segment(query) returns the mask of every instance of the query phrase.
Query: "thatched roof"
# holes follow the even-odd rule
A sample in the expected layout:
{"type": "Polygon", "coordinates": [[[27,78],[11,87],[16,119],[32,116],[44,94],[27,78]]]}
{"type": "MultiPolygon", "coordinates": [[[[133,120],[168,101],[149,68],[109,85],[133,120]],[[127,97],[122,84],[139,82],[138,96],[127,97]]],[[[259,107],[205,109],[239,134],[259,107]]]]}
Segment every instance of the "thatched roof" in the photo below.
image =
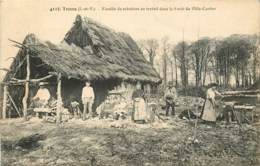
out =
{"type": "Polygon", "coordinates": [[[84,80],[103,80],[112,78],[116,78],[124,80],[153,82],[156,83],[160,82],[160,77],[153,67],[147,62],[134,41],[130,36],[124,33],[117,33],[110,29],[93,21],[85,17],[83,22],[79,16],[77,17],[80,21],[76,21],[70,31],[66,35],[63,42],[57,45],[47,41],[42,41],[33,34],[28,35],[25,39],[23,43],[29,47],[30,55],[39,58],[55,71],[62,73],[62,76],[84,80]]]}

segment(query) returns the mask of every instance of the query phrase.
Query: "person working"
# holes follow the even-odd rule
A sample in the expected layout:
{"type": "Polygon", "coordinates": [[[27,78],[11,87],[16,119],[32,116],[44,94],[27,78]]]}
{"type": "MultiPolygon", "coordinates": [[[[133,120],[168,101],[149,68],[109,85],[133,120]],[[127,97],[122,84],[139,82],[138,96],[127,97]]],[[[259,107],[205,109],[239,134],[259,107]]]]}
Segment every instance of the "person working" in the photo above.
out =
{"type": "Polygon", "coordinates": [[[169,82],[164,96],[166,103],[166,116],[169,116],[169,112],[171,107],[171,115],[173,115],[174,117],[175,113],[175,101],[177,97],[177,92],[172,82],[169,82]]]}
{"type": "Polygon", "coordinates": [[[217,118],[216,105],[216,100],[215,98],[217,95],[222,96],[216,89],[217,85],[216,83],[213,83],[209,85],[209,88],[206,93],[206,99],[203,108],[203,113],[202,111],[201,119],[205,121],[206,122],[211,122],[215,123],[217,118]]]}
{"type": "Polygon", "coordinates": [[[34,104],[35,102],[36,107],[46,107],[51,96],[49,91],[45,86],[46,83],[42,82],[39,83],[40,88],[38,90],[36,94],[33,98],[34,104]]]}

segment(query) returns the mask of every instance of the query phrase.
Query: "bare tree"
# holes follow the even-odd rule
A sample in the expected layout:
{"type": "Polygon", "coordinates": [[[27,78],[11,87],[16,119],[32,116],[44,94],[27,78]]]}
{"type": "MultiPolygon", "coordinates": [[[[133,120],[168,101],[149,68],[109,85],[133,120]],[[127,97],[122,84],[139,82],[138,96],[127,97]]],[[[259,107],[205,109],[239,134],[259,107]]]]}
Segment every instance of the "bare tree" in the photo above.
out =
{"type": "Polygon", "coordinates": [[[211,39],[207,38],[202,38],[204,39],[199,39],[199,40],[192,43],[190,47],[190,50],[193,56],[192,57],[193,61],[193,65],[195,73],[195,83],[196,87],[203,85],[205,85],[206,78],[208,69],[208,64],[210,60],[210,55],[212,55],[212,49],[213,51],[211,39]]]}
{"type": "Polygon", "coordinates": [[[180,65],[180,71],[182,86],[186,89],[188,85],[188,55],[187,51],[189,46],[188,43],[187,43],[183,41],[184,42],[179,42],[174,48],[176,55],[178,61],[180,65]]]}
{"type": "Polygon", "coordinates": [[[169,46],[170,48],[169,43],[169,38],[166,36],[162,38],[162,53],[163,69],[163,82],[165,87],[166,87],[167,81],[167,64],[168,56],[169,46]]]}
{"type": "Polygon", "coordinates": [[[152,66],[154,65],[154,59],[156,55],[156,53],[159,47],[158,41],[155,39],[150,39],[146,40],[142,40],[138,42],[139,44],[139,46],[142,50],[144,54],[144,55],[148,55],[148,59],[152,66]]]}

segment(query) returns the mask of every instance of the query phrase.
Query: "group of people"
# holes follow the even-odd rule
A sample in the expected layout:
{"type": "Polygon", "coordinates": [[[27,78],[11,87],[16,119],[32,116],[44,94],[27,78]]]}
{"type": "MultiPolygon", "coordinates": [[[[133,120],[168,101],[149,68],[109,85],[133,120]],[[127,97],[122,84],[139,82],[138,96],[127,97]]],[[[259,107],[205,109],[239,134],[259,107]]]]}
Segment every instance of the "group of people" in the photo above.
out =
{"type": "MultiPolygon", "coordinates": [[[[145,97],[145,94],[141,87],[141,83],[137,83],[136,89],[132,95],[133,109],[132,116],[132,120],[137,123],[145,123],[148,114],[147,105],[147,101],[145,97]]],[[[223,96],[216,90],[217,84],[214,83],[209,85],[209,87],[206,93],[206,97],[200,118],[205,121],[211,122],[215,122],[217,117],[216,104],[216,96],[223,96]]],[[[81,101],[82,99],[83,108],[82,119],[85,120],[93,115],[92,107],[95,99],[95,94],[92,86],[90,86],[90,82],[88,80],[82,90],[81,101]]],[[[177,98],[178,98],[176,89],[171,81],[167,86],[166,90],[164,94],[164,99],[166,104],[165,109],[165,116],[175,116],[175,107],[177,98]]],[[[49,90],[46,88],[45,83],[41,82],[39,85],[40,87],[36,94],[33,98],[33,101],[36,101],[36,107],[46,107],[51,97],[49,90]]]]}
{"type": "MultiPolygon", "coordinates": [[[[83,110],[82,119],[85,120],[89,117],[92,116],[92,107],[94,102],[95,96],[94,90],[93,89],[90,85],[90,82],[86,81],[85,85],[82,90],[82,93],[81,98],[83,106],[83,110]]],[[[39,108],[47,108],[50,100],[51,99],[51,95],[49,91],[46,86],[46,83],[42,82],[39,83],[39,88],[36,94],[32,99],[33,106],[39,108]]],[[[76,107],[78,106],[76,102],[73,102],[75,103],[71,103],[76,107]]],[[[74,110],[78,112],[75,114],[79,114],[79,111],[76,109],[74,110]]]]}

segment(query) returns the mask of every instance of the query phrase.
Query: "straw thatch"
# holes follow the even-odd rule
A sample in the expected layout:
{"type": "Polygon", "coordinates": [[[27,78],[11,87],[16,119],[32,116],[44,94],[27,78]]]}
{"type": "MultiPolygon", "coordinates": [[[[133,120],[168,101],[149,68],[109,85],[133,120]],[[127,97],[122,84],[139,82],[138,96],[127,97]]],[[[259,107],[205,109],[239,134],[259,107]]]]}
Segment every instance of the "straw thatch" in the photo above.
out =
{"type": "Polygon", "coordinates": [[[74,44],[84,50],[88,50],[90,47],[93,52],[94,58],[106,62],[107,66],[105,67],[100,67],[97,72],[103,77],[115,77],[125,79],[145,81],[155,82],[159,82],[160,80],[159,76],[155,70],[145,59],[140,50],[135,42],[128,34],[122,33],[118,33],[107,27],[96,22],[91,19],[86,17],[82,19],[81,16],[77,16],[73,26],[70,30],[66,35],[64,39],[69,45],[74,44]]]}
{"type": "MultiPolygon", "coordinates": [[[[73,27],[67,34],[64,40],[61,44],[55,45],[48,41],[42,41],[33,34],[27,35],[23,43],[25,45],[29,48],[29,54],[33,57],[39,58],[43,63],[47,64],[47,68],[60,73],[65,77],[83,80],[94,80],[119,79],[128,81],[140,81],[156,83],[160,83],[160,78],[155,70],[145,59],[141,53],[137,45],[129,35],[122,33],[117,33],[112,30],[94,22],[86,17],[83,22],[79,16],[76,18],[81,20],[80,21],[76,21],[73,27]]],[[[24,51],[20,50],[17,57],[21,60],[25,53],[24,51]]],[[[15,63],[11,66],[15,71],[15,63]]]]}

